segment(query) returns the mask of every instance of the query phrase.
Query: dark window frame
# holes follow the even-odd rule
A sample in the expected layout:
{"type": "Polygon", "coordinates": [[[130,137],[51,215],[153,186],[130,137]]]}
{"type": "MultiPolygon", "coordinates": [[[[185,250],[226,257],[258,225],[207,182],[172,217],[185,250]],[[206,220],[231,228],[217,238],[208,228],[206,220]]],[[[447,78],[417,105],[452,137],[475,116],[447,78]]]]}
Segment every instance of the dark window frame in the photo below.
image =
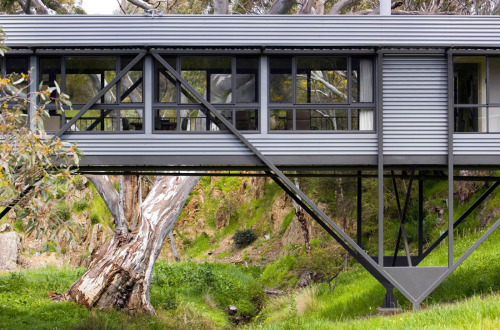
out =
{"type": "MultiPolygon", "coordinates": [[[[246,134],[258,134],[261,132],[260,123],[261,110],[260,97],[260,78],[261,72],[260,57],[255,55],[235,55],[229,54],[223,57],[231,57],[231,92],[232,94],[230,103],[212,103],[217,110],[232,110],[232,119],[231,124],[235,125],[236,112],[244,110],[257,110],[256,118],[257,130],[238,130],[246,134]],[[236,78],[238,73],[237,63],[237,59],[243,59],[246,58],[253,58],[257,59],[257,63],[255,83],[255,102],[236,102],[236,78]]],[[[181,102],[182,88],[180,82],[176,81],[176,102],[158,102],[159,89],[158,76],[157,72],[162,71],[166,71],[161,64],[154,60],[153,69],[153,84],[154,88],[152,109],[153,113],[153,134],[227,134],[228,130],[224,129],[213,131],[209,130],[199,131],[188,131],[182,130],[180,119],[180,110],[195,109],[206,110],[211,119],[214,117],[207,108],[199,102],[195,103],[185,103],[181,102]],[[157,111],[166,109],[177,110],[177,121],[175,130],[157,130],[156,115],[157,111]]],[[[182,58],[187,57],[193,58],[216,57],[216,55],[168,54],[160,54],[167,58],[175,58],[175,66],[174,68],[177,72],[182,73],[182,58]]],[[[210,100],[209,89],[209,82],[207,79],[207,100],[210,100]]],[[[208,119],[206,124],[208,128],[213,120],[208,119]]]]}
{"type": "MultiPolygon", "coordinates": [[[[101,99],[101,103],[96,103],[88,110],[115,110],[117,114],[113,121],[116,121],[115,130],[109,131],[96,131],[92,130],[88,131],[77,131],[69,129],[66,134],[143,134],[145,131],[145,91],[143,86],[142,91],[142,102],[123,102],[120,100],[121,96],[121,86],[122,84],[121,79],[115,84],[116,90],[116,99],[114,103],[104,103],[104,94],[101,99]],[[142,112],[142,130],[120,130],[121,110],[137,110],[142,112]]],[[[41,55],[37,57],[38,67],[38,76],[37,87],[42,81],[42,68],[40,64],[42,59],[53,58],[60,60],[60,71],[61,79],[60,88],[62,93],[66,93],[66,58],[115,58],[115,75],[122,70],[121,59],[126,58],[134,57],[130,54],[119,55],[115,54],[101,54],[97,55],[85,54],[69,54],[60,55],[41,55]]],[[[72,103],[71,110],[79,111],[87,103],[72,103]]],[[[60,112],[53,103],[49,103],[45,107],[47,111],[56,112],[60,112]]],[[[59,114],[61,122],[61,127],[67,122],[66,113],[62,112],[59,114]]],[[[141,60],[141,68],[143,80],[142,83],[144,87],[144,81],[145,61],[141,60]]]]}
{"type": "Polygon", "coordinates": [[[267,92],[269,101],[268,106],[269,112],[267,118],[268,134],[306,134],[310,133],[315,134],[367,134],[376,133],[377,120],[376,93],[377,89],[376,80],[376,67],[378,64],[374,55],[359,55],[339,54],[331,55],[321,54],[319,55],[307,54],[305,55],[280,55],[274,56],[270,55],[268,58],[268,76],[267,78],[268,88],[267,92]],[[343,57],[347,59],[347,103],[298,103],[296,87],[297,81],[297,57],[343,57]],[[308,110],[312,108],[330,110],[347,110],[348,114],[348,129],[344,130],[296,130],[296,110],[308,110]],[[271,102],[271,57],[287,57],[292,58],[292,84],[292,102],[281,103],[275,102],[271,102]],[[352,58],[368,58],[372,59],[372,102],[352,102],[352,58]],[[293,128],[290,130],[271,130],[271,110],[292,110],[293,114],[293,128]],[[352,130],[352,110],[364,110],[372,110],[373,116],[373,130],[352,130]]]}

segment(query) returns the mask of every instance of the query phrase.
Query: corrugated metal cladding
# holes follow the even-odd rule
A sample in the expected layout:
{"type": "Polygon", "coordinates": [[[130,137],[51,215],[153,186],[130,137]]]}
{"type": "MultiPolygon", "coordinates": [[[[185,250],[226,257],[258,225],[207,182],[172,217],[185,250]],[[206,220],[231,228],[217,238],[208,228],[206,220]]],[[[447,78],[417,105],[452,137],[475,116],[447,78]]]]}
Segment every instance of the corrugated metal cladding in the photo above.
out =
{"type": "MultiPolygon", "coordinates": [[[[235,137],[228,134],[159,134],[152,136],[130,135],[63,135],[63,139],[73,142],[78,141],[78,146],[86,156],[109,155],[185,155],[240,156],[253,154],[235,137]]],[[[247,134],[246,136],[262,154],[279,156],[290,155],[304,156],[315,155],[327,156],[336,155],[377,155],[377,134],[335,134],[322,135],[302,134],[270,135],[264,136],[260,134],[247,134]]]]}
{"type": "Polygon", "coordinates": [[[454,133],[454,155],[500,155],[500,134],[466,134],[454,133]]]}
{"type": "Polygon", "coordinates": [[[307,15],[299,16],[291,15],[269,16],[232,15],[220,16],[211,15],[201,16],[187,15],[155,17],[133,16],[93,16],[81,15],[67,16],[5,15],[0,17],[0,25],[8,36],[7,45],[12,47],[77,46],[278,46],[358,46],[435,46],[439,47],[454,46],[466,46],[497,47],[500,43],[500,17],[496,16],[319,16],[307,15]]]}
{"type": "Polygon", "coordinates": [[[384,155],[447,155],[448,114],[447,101],[447,65],[445,56],[408,57],[404,56],[385,56],[383,63],[383,104],[384,108],[383,119],[384,155]]]}

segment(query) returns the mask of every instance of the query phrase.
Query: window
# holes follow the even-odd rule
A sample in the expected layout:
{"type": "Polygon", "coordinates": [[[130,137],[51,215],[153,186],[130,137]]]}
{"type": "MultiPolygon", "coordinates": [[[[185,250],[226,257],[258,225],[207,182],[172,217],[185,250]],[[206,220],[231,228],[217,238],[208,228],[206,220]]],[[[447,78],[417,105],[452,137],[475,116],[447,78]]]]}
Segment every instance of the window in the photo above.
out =
{"type": "Polygon", "coordinates": [[[490,56],[457,56],[453,58],[454,66],[454,112],[455,132],[467,132],[496,133],[500,132],[500,57],[490,56]]]}
{"type": "Polygon", "coordinates": [[[12,76],[14,82],[21,81],[14,86],[14,90],[10,91],[13,93],[19,93],[22,95],[26,95],[28,92],[27,88],[28,86],[28,80],[26,79],[22,80],[22,74],[28,75],[30,70],[29,65],[29,56],[6,56],[0,58],[1,69],[1,73],[3,77],[12,76]]]}
{"type": "MultiPolygon", "coordinates": [[[[239,130],[246,131],[258,131],[258,57],[214,56],[162,56],[166,61],[181,74],[194,89],[205,98],[234,126],[239,130]]],[[[157,60],[155,66],[154,132],[204,132],[223,131],[228,129],[215,116],[200,103],[198,99],[174,78],[157,60]]]]}
{"type": "MultiPolygon", "coordinates": [[[[40,57],[40,83],[45,87],[53,87],[56,81],[63,92],[69,95],[73,105],[71,110],[62,111],[56,108],[54,104],[49,104],[47,108],[51,117],[46,120],[44,128],[48,131],[58,131],[62,125],[70,120],[111,81],[115,78],[116,74],[124,68],[132,61],[133,57],[127,56],[63,56],[61,57],[40,57]]],[[[143,64],[141,60],[116,84],[106,93],[70,127],[68,131],[79,132],[108,132],[143,131],[143,111],[144,113],[142,82],[143,64]]]]}
{"type": "Polygon", "coordinates": [[[270,86],[269,90],[270,110],[270,131],[374,131],[374,125],[373,58],[363,58],[343,56],[306,56],[288,57],[279,56],[270,58],[270,86]]]}

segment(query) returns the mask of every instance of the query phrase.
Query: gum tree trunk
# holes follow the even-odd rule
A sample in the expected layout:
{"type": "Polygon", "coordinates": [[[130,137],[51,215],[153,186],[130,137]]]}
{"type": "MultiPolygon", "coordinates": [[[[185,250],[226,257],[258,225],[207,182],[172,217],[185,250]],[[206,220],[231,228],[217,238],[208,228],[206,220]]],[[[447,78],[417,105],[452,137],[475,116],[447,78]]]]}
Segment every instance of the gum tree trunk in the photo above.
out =
{"type": "Polygon", "coordinates": [[[115,218],[116,229],[112,238],[98,249],[92,256],[92,260],[87,270],[82,277],[75,282],[65,294],[65,298],[90,308],[107,309],[114,308],[124,310],[132,314],[142,313],[155,314],[149,298],[149,291],[154,265],[166,237],[172,229],[177,218],[189,194],[199,180],[199,177],[180,177],[172,176],[158,177],[146,199],[141,203],[142,198],[141,193],[142,189],[140,181],[137,176],[122,176],[120,180],[120,194],[117,193],[110,180],[106,177],[94,177],[90,178],[108,205],[116,207],[109,207],[115,218]]]}

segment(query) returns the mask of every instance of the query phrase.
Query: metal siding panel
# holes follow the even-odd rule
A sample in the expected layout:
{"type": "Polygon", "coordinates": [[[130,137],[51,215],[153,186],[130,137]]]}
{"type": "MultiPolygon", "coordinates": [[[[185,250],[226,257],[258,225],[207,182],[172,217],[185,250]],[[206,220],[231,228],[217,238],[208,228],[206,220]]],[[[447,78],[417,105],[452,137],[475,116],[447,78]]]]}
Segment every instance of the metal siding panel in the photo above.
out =
{"type": "MultiPolygon", "coordinates": [[[[44,16],[28,15],[1,15],[0,24],[8,36],[7,45],[12,47],[77,46],[261,46],[403,46],[413,46],[462,47],[466,46],[497,47],[500,42],[500,18],[495,16],[375,16],[310,16],[278,15],[274,16],[230,15],[223,16],[211,15],[200,16],[194,15],[184,15],[156,17],[133,16],[51,15],[44,16]]],[[[422,72],[429,68],[422,67],[422,72]]]]}
{"type": "Polygon", "coordinates": [[[500,155],[500,133],[478,134],[471,133],[469,134],[459,133],[455,133],[453,141],[454,141],[454,155],[500,155]]]}
{"type": "MultiPolygon", "coordinates": [[[[70,142],[78,142],[78,146],[87,156],[104,155],[229,155],[253,155],[250,151],[232,135],[224,134],[157,134],[152,136],[134,135],[74,134],[70,135],[63,135],[63,139],[70,142]]],[[[269,156],[276,155],[319,155],[323,156],[334,155],[377,155],[377,136],[373,133],[368,134],[268,134],[270,135],[252,134],[245,135],[259,151],[269,156]]]]}
{"type": "Polygon", "coordinates": [[[383,61],[384,81],[383,99],[384,109],[383,118],[384,136],[384,155],[447,155],[447,87],[446,60],[445,56],[420,57],[408,57],[386,56],[383,61]]]}

